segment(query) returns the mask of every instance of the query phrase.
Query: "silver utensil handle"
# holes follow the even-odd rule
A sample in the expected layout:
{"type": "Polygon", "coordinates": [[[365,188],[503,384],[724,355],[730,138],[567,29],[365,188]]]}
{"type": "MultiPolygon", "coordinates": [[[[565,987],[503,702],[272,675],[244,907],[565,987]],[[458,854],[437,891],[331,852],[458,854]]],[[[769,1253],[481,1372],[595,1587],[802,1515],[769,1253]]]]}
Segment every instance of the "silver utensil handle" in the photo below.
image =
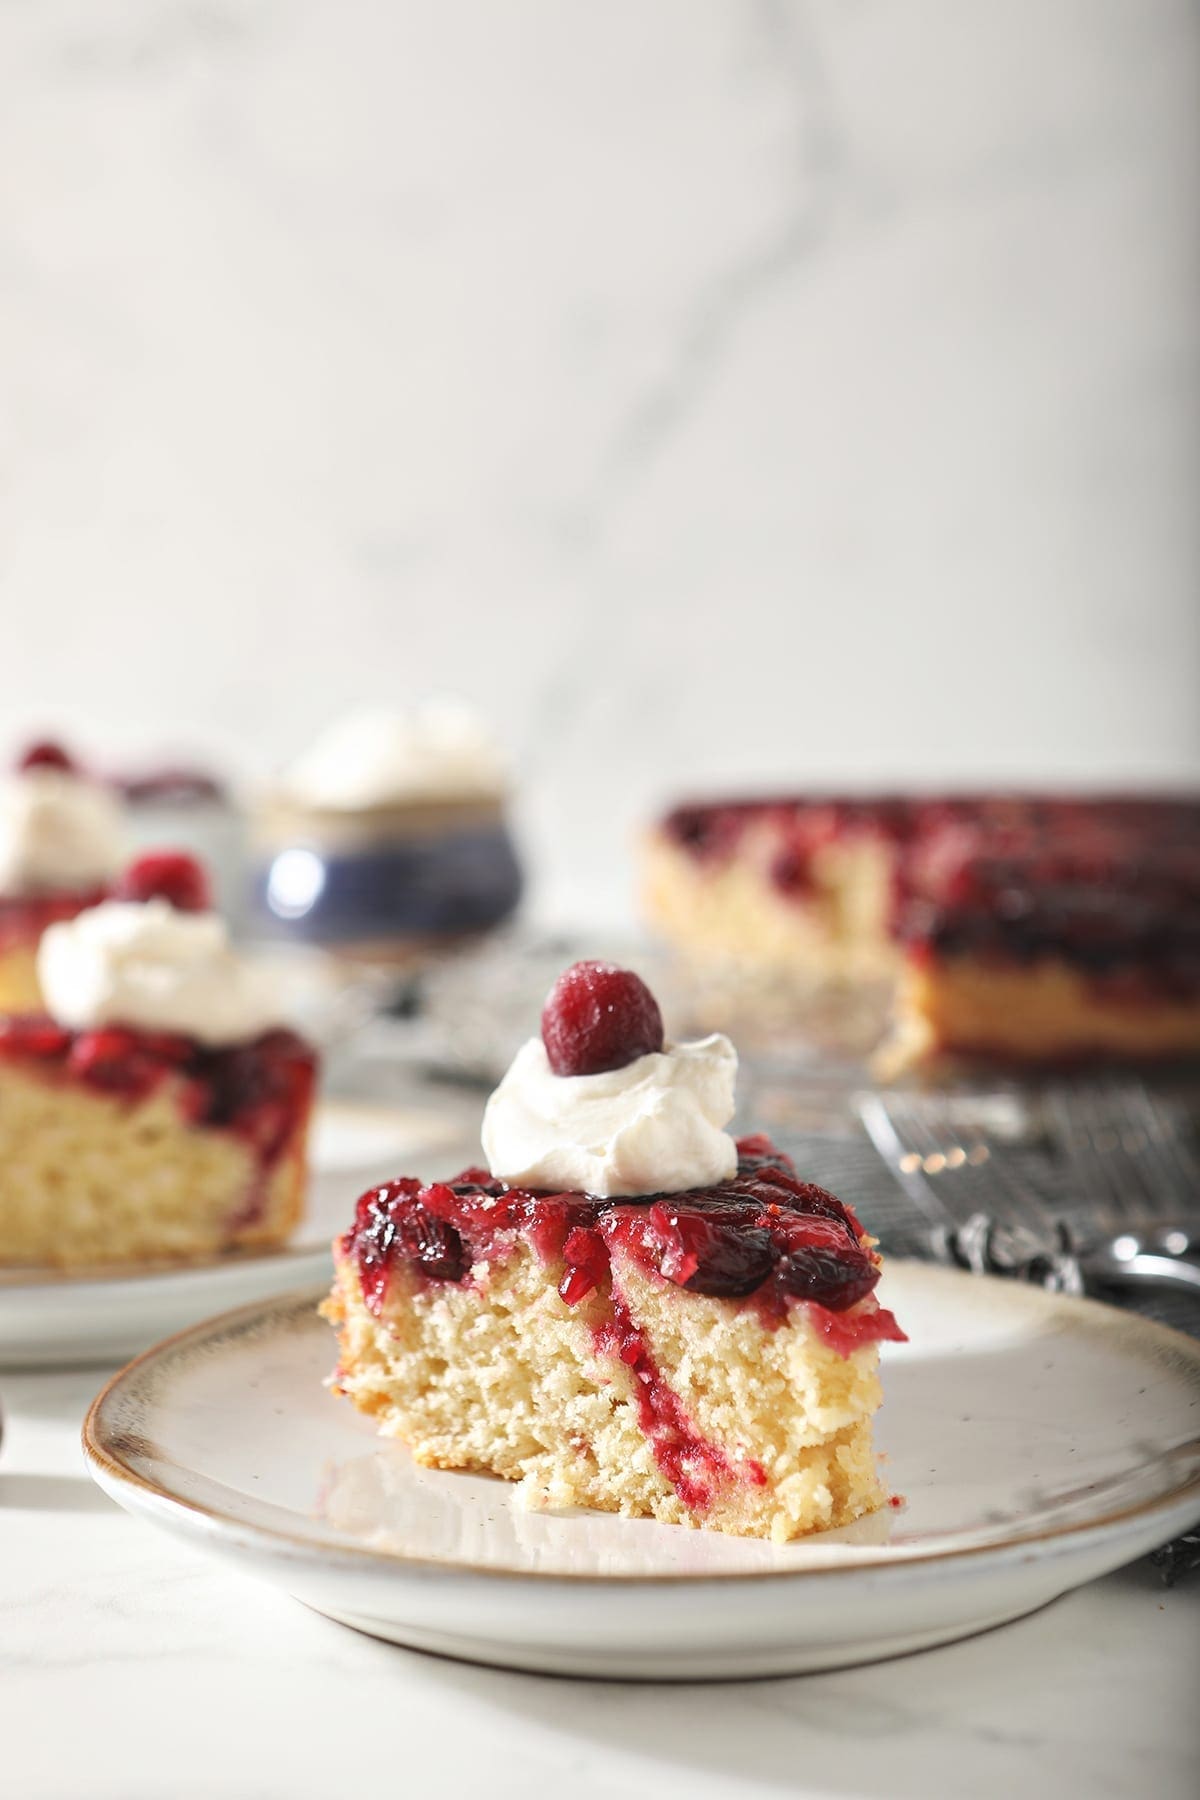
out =
{"type": "Polygon", "coordinates": [[[1080,1258],[1081,1268],[1089,1285],[1136,1288],[1153,1287],[1186,1291],[1195,1296],[1200,1294],[1200,1263],[1191,1256],[1175,1256],[1143,1251],[1126,1258],[1116,1257],[1109,1246],[1087,1253],[1080,1258]]]}
{"type": "Polygon", "coordinates": [[[1067,1294],[1101,1293],[1114,1289],[1168,1289],[1200,1296],[1200,1249],[1192,1232],[1160,1226],[1151,1236],[1139,1238],[1129,1231],[1090,1245],[1074,1244],[1066,1228],[1050,1224],[1041,1232],[1002,1226],[982,1212],[949,1231],[934,1232],[931,1242],[938,1260],[949,1260],[976,1273],[1006,1275],[1067,1294]],[[1177,1239],[1179,1248],[1166,1247],[1171,1238],[1177,1239]]]}

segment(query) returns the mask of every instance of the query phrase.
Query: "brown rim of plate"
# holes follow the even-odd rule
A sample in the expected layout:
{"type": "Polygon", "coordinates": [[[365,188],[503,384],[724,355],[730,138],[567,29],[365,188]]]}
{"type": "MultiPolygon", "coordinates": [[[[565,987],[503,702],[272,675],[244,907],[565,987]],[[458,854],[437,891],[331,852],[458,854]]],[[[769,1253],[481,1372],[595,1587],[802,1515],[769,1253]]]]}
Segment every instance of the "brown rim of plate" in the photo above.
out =
{"type": "MultiPolygon", "coordinates": [[[[400,1564],[405,1570],[437,1575],[467,1574],[512,1581],[598,1586],[672,1586],[730,1582],[787,1581],[835,1576],[849,1570],[890,1566],[877,1557],[849,1558],[835,1566],[790,1569],[620,1575],[500,1568],[490,1564],[433,1559],[351,1544],[318,1544],[301,1534],[255,1525],[172,1492],[114,1457],[101,1441],[98,1430],[99,1415],[112,1393],[142,1366],[179,1350],[191,1339],[200,1341],[282,1313],[313,1310],[327,1288],[291,1292],[243,1305],[179,1331],[142,1352],[109,1378],[89,1406],[80,1435],[86,1460],[112,1479],[215,1524],[230,1526],[269,1549],[282,1545],[382,1571],[400,1564]]],[[[889,1265],[1008,1289],[1032,1299],[1040,1293],[1056,1312],[1083,1313],[1100,1330],[1145,1341],[1191,1366],[1200,1383],[1200,1344],[1185,1333],[1099,1303],[907,1259],[894,1259],[889,1265]]],[[[1199,1467],[1188,1479],[1150,1501],[1118,1508],[1093,1519],[1026,1533],[1000,1543],[976,1544],[897,1557],[894,1566],[914,1567],[1020,1550],[1032,1545],[1098,1533],[1131,1519],[1150,1518],[1194,1495],[1200,1510],[1200,1471],[1199,1467]]],[[[1164,1456],[1200,1456],[1200,1436],[1171,1446],[1164,1456]]]]}

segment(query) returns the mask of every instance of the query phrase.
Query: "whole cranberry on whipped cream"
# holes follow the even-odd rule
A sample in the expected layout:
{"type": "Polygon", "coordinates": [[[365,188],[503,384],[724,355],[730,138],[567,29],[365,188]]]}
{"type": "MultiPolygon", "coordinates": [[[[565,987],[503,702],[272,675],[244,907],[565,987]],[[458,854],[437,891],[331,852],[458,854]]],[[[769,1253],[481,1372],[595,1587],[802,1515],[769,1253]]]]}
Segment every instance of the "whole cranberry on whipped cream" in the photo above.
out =
{"type": "Polygon", "coordinates": [[[683,1192],[731,1179],[737,1171],[737,1144],[725,1128],[734,1117],[737,1053],[729,1039],[720,1034],[677,1044],[663,1043],[658,1005],[639,977],[612,965],[588,963],[568,969],[551,990],[543,1017],[543,1034],[524,1043],[485,1108],[481,1139],[491,1172],[505,1183],[537,1189],[581,1191],[601,1198],[683,1192]],[[590,1073],[556,1074],[556,1067],[578,1067],[596,1054],[608,1065],[590,1073]],[[627,1031],[627,1055],[621,1060],[621,1027],[627,1031]]]}
{"type": "Polygon", "coordinates": [[[541,1014],[542,1037],[551,1067],[557,1075],[595,1074],[626,1066],[638,1056],[662,1051],[664,1044],[663,1022],[658,1004],[647,985],[635,972],[602,961],[580,961],[568,968],[553,985],[541,1014]]]}
{"type": "Polygon", "coordinates": [[[109,899],[45,930],[38,949],[38,976],[47,1011],[58,1023],[77,1031],[113,1026],[183,1035],[212,1048],[247,1041],[282,1022],[275,982],[233,950],[225,921],[212,911],[186,910],[170,901],[172,892],[187,900],[207,891],[206,877],[198,865],[185,870],[182,855],[158,858],[164,894],[147,893],[146,858],[134,867],[133,887],[146,895],[144,899],[109,899]]]}

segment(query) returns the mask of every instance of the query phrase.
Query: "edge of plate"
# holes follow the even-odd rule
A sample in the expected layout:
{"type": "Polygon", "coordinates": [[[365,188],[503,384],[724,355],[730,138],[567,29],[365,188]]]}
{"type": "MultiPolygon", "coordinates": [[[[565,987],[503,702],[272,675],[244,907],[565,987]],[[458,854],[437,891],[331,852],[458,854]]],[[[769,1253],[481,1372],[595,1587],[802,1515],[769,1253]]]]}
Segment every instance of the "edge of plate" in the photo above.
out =
{"type": "MultiPolygon", "coordinates": [[[[919,1568],[983,1557],[994,1559],[1025,1552],[1034,1546],[1066,1540],[1085,1544],[1127,1522],[1172,1515],[1191,1499],[1200,1515],[1200,1470],[1155,1499],[1118,1508],[1092,1519],[1031,1531],[998,1543],[972,1544],[895,1556],[856,1556],[852,1545],[836,1563],[793,1568],[618,1575],[511,1569],[462,1560],[439,1560],[352,1544],[318,1543],[302,1535],[251,1523],[180,1495],[144,1475],[114,1454],[100,1430],[100,1417],[111,1396],[145,1365],[180,1351],[189,1340],[204,1341],[282,1311],[316,1303],[328,1291],[323,1287],[291,1290],[234,1308],[176,1332],[140,1353],[110,1377],[89,1405],[81,1430],[82,1449],[91,1477],[115,1498],[123,1487],[154,1501],[154,1511],[187,1513],[205,1522],[205,1533],[232,1532],[277,1555],[281,1547],[355,1567],[440,1576],[468,1575],[500,1580],[596,1587],[623,1586],[672,1587],[710,1584],[817,1579],[854,1571],[919,1568]]],[[[1171,1351],[1200,1375],[1200,1342],[1177,1330],[1097,1302],[1013,1285],[996,1277],[970,1275],[909,1259],[894,1259],[891,1265],[939,1278],[959,1279],[1028,1296],[1034,1305],[1039,1294],[1051,1310],[1085,1315],[1088,1322],[1104,1331],[1145,1341],[1162,1352],[1171,1351]]]]}

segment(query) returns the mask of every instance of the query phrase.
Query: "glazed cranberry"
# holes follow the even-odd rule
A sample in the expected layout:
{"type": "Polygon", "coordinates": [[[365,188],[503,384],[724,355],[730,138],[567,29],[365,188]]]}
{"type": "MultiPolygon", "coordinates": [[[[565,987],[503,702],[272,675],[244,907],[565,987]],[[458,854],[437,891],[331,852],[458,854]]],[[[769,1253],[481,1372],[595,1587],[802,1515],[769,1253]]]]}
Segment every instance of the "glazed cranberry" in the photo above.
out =
{"type": "Polygon", "coordinates": [[[46,769],[64,772],[73,772],[77,766],[63,747],[54,741],[38,741],[29,746],[20,757],[17,766],[21,772],[37,769],[46,769]]]}
{"type": "Polygon", "coordinates": [[[118,880],[114,890],[116,898],[127,901],[142,902],[154,899],[163,899],[180,912],[199,912],[209,910],[212,902],[210,882],[206,871],[196,859],[185,852],[160,851],[147,853],[131,863],[118,880]]]}
{"type": "Polygon", "coordinates": [[[679,1206],[660,1201],[648,1210],[646,1235],[656,1233],[663,1248],[659,1265],[661,1273],[685,1288],[711,1296],[741,1297],[752,1292],[770,1275],[774,1258],[770,1233],[755,1221],[755,1207],[713,1204],[679,1206]]]}
{"type": "Polygon", "coordinates": [[[94,1085],[115,1092],[136,1094],[144,1090],[155,1074],[155,1062],[144,1052],[137,1033],[110,1028],[84,1032],[74,1040],[68,1060],[69,1070],[94,1085]]]}
{"type": "Polygon", "coordinates": [[[489,1170],[475,1164],[460,1173],[450,1185],[456,1193],[464,1194],[481,1190],[494,1198],[502,1192],[503,1184],[494,1178],[489,1170]]]}
{"type": "Polygon", "coordinates": [[[662,1051],[664,1039],[662,1019],[657,1002],[645,983],[633,972],[603,961],[581,961],[568,968],[554,983],[542,1013],[542,1036],[552,1070],[559,1076],[595,1074],[627,1066],[640,1056],[662,1051]]]}
{"type": "Polygon", "coordinates": [[[597,1231],[586,1226],[576,1226],[567,1234],[562,1253],[566,1268],[558,1290],[561,1298],[567,1305],[574,1305],[601,1286],[608,1276],[609,1268],[608,1256],[603,1240],[597,1231]]]}
{"type": "Polygon", "coordinates": [[[700,860],[717,861],[732,854],[754,809],[735,803],[716,807],[686,806],[675,809],[664,821],[664,832],[700,860]]]}
{"type": "Polygon", "coordinates": [[[744,1175],[766,1167],[782,1171],[795,1178],[795,1166],[791,1158],[777,1148],[766,1134],[748,1134],[737,1140],[739,1169],[739,1174],[744,1175]]]}
{"type": "Polygon", "coordinates": [[[402,1253],[410,1260],[416,1262],[427,1277],[458,1283],[465,1277],[470,1264],[462,1240],[453,1226],[415,1206],[404,1212],[397,1221],[397,1236],[402,1253]]]}
{"type": "Polygon", "coordinates": [[[860,1246],[850,1243],[843,1228],[835,1221],[793,1216],[773,1230],[772,1237],[778,1254],[777,1277],[782,1290],[799,1299],[816,1302],[831,1311],[845,1311],[871,1292],[879,1280],[879,1268],[860,1246]]]}
{"type": "Polygon", "coordinates": [[[862,1226],[850,1207],[825,1191],[810,1184],[780,1180],[764,1183],[761,1179],[754,1184],[756,1191],[768,1197],[772,1204],[777,1204],[794,1213],[835,1221],[841,1226],[852,1242],[857,1243],[862,1234],[862,1226]]]}
{"type": "MultiPolygon", "coordinates": [[[[363,1287],[369,1287],[374,1306],[381,1302],[390,1269],[398,1257],[417,1264],[423,1274],[436,1282],[460,1282],[471,1264],[458,1233],[446,1219],[440,1219],[424,1207],[426,1196],[437,1202],[438,1185],[423,1192],[419,1183],[405,1180],[388,1182],[363,1194],[356,1212],[356,1235],[363,1267],[363,1287]]],[[[452,1189],[443,1188],[449,1203],[453,1201],[452,1189]]]]}
{"type": "MultiPolygon", "coordinates": [[[[595,1224],[596,1206],[582,1196],[539,1196],[515,1202],[510,1198],[507,1208],[508,1222],[524,1224],[534,1247],[542,1262],[549,1263],[562,1257],[571,1262],[566,1246],[574,1239],[576,1251],[585,1239],[596,1236],[590,1229],[595,1224]]],[[[578,1259],[582,1262],[589,1262],[590,1250],[578,1259]]]]}
{"type": "Polygon", "coordinates": [[[40,1016],[9,1016],[0,1020],[0,1050],[41,1059],[52,1059],[62,1056],[71,1045],[71,1032],[40,1016]]]}

